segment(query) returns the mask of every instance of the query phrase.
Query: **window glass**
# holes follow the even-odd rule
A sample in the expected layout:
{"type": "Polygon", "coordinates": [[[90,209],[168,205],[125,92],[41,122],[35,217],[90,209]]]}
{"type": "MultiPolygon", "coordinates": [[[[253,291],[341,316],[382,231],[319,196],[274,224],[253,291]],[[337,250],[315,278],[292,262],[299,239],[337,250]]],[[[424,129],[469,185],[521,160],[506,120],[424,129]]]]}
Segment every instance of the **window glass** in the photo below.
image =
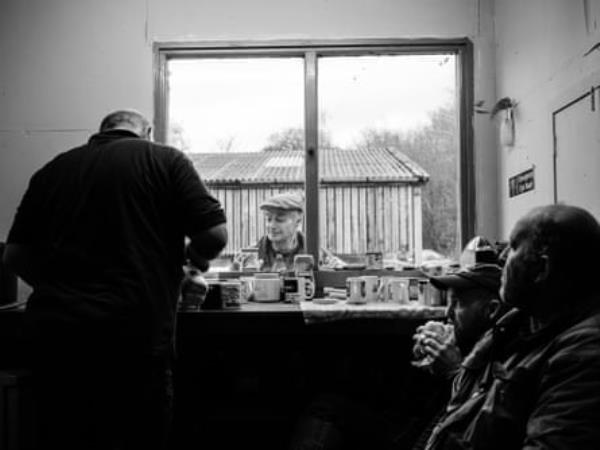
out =
{"type": "Polygon", "coordinates": [[[210,190],[222,202],[228,221],[229,243],[222,253],[222,258],[213,265],[217,270],[227,268],[233,259],[241,250],[255,245],[266,230],[267,218],[259,206],[264,200],[279,192],[304,192],[304,70],[303,59],[298,57],[258,58],[238,58],[197,58],[168,60],[167,142],[187,153],[210,190]]]}
{"type": "Polygon", "coordinates": [[[461,161],[461,154],[470,159],[469,139],[461,139],[460,105],[466,94],[457,87],[466,83],[462,44],[441,45],[423,54],[404,44],[359,44],[333,47],[261,46],[185,49],[168,48],[158,50],[164,61],[165,84],[159,84],[159,96],[165,107],[157,112],[162,128],[159,138],[187,153],[212,192],[221,202],[227,215],[229,238],[220,269],[230,268],[235,256],[258,243],[268,230],[267,216],[258,206],[276,193],[288,192],[309,195],[310,214],[304,214],[298,229],[310,237],[310,251],[316,251],[315,235],[319,237],[319,261],[339,265],[383,259],[383,266],[400,268],[433,260],[458,260],[462,240],[461,231],[472,229],[472,204],[466,189],[472,179],[472,161],[461,161]],[[318,175],[315,158],[305,159],[305,140],[308,136],[311,145],[317,141],[318,175]],[[319,183],[306,193],[304,177],[308,172],[310,181],[319,183]]]}
{"type": "Polygon", "coordinates": [[[366,252],[381,252],[386,265],[408,262],[419,263],[431,258],[457,257],[460,246],[458,180],[459,144],[456,80],[456,58],[453,54],[339,56],[321,57],[318,62],[318,75],[320,213],[320,229],[321,245],[351,262],[363,260],[366,252]]]}

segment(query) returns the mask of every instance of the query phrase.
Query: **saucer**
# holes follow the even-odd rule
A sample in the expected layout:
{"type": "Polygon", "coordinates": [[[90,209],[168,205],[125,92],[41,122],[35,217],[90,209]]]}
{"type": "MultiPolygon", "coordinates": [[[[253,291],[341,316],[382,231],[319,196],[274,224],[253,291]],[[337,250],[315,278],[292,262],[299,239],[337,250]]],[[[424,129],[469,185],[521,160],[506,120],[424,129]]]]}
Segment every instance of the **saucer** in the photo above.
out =
{"type": "Polygon", "coordinates": [[[330,298],[315,298],[314,300],[313,298],[313,303],[318,304],[326,305],[335,304],[339,302],[339,300],[330,298]]]}

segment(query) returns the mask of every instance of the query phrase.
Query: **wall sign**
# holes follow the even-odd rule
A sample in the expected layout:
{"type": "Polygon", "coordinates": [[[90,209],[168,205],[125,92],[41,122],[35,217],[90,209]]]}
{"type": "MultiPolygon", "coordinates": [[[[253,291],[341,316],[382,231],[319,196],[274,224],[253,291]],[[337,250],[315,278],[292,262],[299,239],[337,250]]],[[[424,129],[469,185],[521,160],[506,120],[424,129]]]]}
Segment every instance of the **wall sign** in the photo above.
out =
{"type": "Polygon", "coordinates": [[[514,176],[509,178],[509,197],[513,197],[532,190],[535,188],[534,177],[534,168],[532,168],[522,172],[514,176]]]}

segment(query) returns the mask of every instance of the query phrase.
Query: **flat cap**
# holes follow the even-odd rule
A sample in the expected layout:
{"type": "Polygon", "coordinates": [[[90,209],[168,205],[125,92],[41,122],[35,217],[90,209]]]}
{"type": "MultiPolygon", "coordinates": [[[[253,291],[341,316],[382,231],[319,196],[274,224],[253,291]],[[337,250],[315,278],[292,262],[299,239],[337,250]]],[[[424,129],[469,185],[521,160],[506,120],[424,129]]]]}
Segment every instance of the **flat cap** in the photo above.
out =
{"type": "Polygon", "coordinates": [[[260,205],[260,209],[275,209],[286,210],[290,211],[295,210],[302,212],[304,211],[304,200],[302,195],[298,193],[286,192],[271,197],[264,201],[260,205]]]}

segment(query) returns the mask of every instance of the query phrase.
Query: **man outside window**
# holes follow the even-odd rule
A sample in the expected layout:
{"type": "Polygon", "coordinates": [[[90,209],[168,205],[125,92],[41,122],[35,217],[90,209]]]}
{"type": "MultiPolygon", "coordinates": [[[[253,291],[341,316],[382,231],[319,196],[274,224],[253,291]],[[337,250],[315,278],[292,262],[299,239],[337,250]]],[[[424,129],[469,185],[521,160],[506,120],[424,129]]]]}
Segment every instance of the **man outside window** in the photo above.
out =
{"type": "MultiPolygon", "coordinates": [[[[288,271],[293,269],[294,257],[298,254],[306,253],[305,237],[301,230],[304,211],[304,199],[301,194],[292,192],[284,192],[273,196],[260,203],[260,208],[264,215],[266,223],[266,234],[260,238],[256,245],[258,249],[258,257],[260,264],[258,269],[262,271],[288,271]]],[[[332,267],[345,264],[330,252],[322,249],[320,257],[322,265],[332,267]]],[[[243,253],[239,253],[234,259],[234,268],[239,269],[244,266],[243,253]]]]}
{"type": "Polygon", "coordinates": [[[34,174],[15,216],[4,255],[4,262],[34,288],[25,309],[32,339],[32,364],[39,425],[38,449],[165,449],[167,445],[172,400],[171,367],[176,308],[185,257],[203,270],[226,244],[225,216],[219,202],[210,195],[189,159],[177,149],[150,142],[151,127],[147,119],[137,111],[121,110],[110,114],[102,121],[99,133],[92,136],[86,144],[59,155],[34,174]],[[184,237],[191,239],[185,252],[184,237]]]}
{"type": "Polygon", "coordinates": [[[260,206],[266,220],[266,234],[257,242],[258,252],[258,257],[262,262],[261,270],[276,270],[275,263],[280,255],[280,260],[285,266],[286,270],[292,270],[295,255],[305,253],[305,238],[300,229],[303,220],[304,200],[300,194],[292,193],[282,193],[265,200],[260,206]]]}

